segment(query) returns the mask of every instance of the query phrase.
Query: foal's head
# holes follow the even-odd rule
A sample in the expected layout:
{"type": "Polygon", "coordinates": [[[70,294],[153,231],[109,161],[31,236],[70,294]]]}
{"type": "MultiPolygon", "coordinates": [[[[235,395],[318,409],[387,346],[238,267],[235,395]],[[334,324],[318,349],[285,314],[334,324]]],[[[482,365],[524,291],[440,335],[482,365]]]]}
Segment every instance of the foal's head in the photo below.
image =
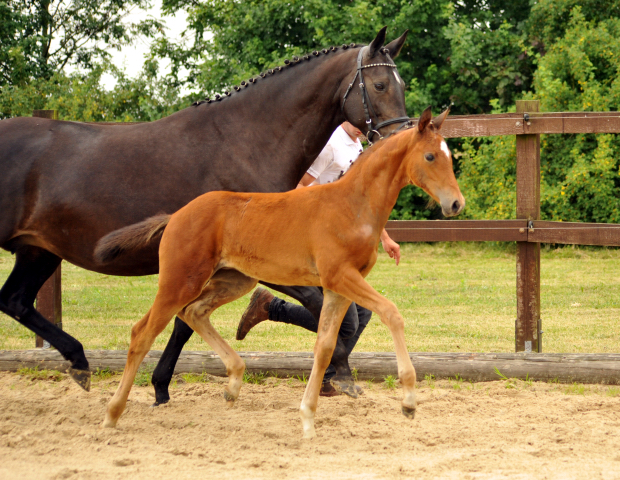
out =
{"type": "Polygon", "coordinates": [[[443,137],[438,133],[448,113],[449,109],[434,119],[432,119],[430,106],[421,115],[417,125],[417,132],[411,136],[411,144],[405,160],[407,175],[412,183],[420,187],[430,195],[442,208],[443,215],[447,217],[454,216],[460,213],[465,205],[465,199],[461,193],[453,171],[453,165],[451,153],[443,137]]]}

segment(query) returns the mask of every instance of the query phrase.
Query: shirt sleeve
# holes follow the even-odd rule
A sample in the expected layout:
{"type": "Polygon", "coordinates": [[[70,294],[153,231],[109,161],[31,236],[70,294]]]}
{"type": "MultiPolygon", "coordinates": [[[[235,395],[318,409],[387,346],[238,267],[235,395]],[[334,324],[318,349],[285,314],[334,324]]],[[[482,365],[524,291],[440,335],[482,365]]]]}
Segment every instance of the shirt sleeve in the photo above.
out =
{"type": "Polygon", "coordinates": [[[334,160],[334,156],[332,146],[328,143],[323,149],[319,155],[315,160],[308,170],[307,173],[316,179],[329,167],[334,160]]]}

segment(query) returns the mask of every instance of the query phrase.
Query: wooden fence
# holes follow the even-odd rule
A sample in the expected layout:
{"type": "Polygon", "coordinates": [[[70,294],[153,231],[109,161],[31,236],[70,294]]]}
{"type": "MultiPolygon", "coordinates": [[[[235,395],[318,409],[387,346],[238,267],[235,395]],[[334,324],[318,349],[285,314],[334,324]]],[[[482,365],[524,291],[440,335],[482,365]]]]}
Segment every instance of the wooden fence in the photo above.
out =
{"type": "MultiPolygon", "coordinates": [[[[447,138],[516,135],[517,189],[516,220],[481,220],[389,221],[386,228],[391,237],[398,242],[471,241],[517,241],[516,263],[517,307],[515,327],[515,352],[542,352],[540,305],[540,243],[620,246],[620,225],[540,221],[540,134],[591,133],[620,133],[620,112],[576,112],[540,113],[538,101],[517,101],[517,113],[447,117],[442,129],[442,135],[447,138]]],[[[60,292],[60,268],[43,287],[37,298],[37,307],[43,315],[61,325],[60,292]]],[[[56,119],[54,111],[34,111],[33,115],[56,119]]]]}

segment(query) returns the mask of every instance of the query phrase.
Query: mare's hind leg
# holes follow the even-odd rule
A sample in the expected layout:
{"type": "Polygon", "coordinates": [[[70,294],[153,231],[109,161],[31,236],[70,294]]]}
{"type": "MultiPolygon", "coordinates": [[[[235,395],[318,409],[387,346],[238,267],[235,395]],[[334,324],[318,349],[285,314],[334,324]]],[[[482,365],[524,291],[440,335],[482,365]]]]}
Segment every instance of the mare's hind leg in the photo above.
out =
{"type": "Polygon", "coordinates": [[[189,340],[194,331],[184,322],[177,316],[175,320],[173,332],[155,369],[152,376],[152,381],[155,391],[155,402],[153,406],[167,403],[170,399],[169,391],[169,387],[174,371],[175,366],[184,346],[189,340]]]}
{"type": "Polygon", "coordinates": [[[203,290],[199,298],[190,304],[179,313],[180,317],[209,344],[222,360],[225,365],[229,379],[229,383],[224,392],[224,396],[230,407],[237,398],[242,384],[245,364],[241,358],[215,330],[210,321],[210,315],[216,308],[239,298],[254,288],[257,283],[255,279],[248,277],[240,272],[232,269],[221,269],[215,273],[203,290]]]}
{"type": "Polygon", "coordinates": [[[72,363],[68,373],[81,387],[88,391],[90,387],[90,376],[89,366],[81,343],[43,317],[34,307],[34,303],[37,293],[45,282],[57,268],[61,261],[59,257],[41,248],[30,246],[24,246],[17,250],[14,268],[0,291],[0,310],[15,319],[20,323],[47,341],[57,349],[65,359],[72,363]]]}
{"type": "Polygon", "coordinates": [[[315,435],[314,420],[320,388],[325,370],[329,364],[334,348],[342,319],[351,302],[346,298],[329,290],[324,289],[324,299],[314,351],[314,363],[302,401],[300,409],[304,438],[313,438],[315,435]]]}

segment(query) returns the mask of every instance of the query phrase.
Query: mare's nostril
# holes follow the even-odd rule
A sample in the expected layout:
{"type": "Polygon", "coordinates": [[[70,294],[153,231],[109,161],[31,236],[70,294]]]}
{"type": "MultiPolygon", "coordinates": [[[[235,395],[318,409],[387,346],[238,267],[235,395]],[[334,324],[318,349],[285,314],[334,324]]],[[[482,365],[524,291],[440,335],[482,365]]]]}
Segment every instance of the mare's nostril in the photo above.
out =
{"type": "Polygon", "coordinates": [[[459,212],[460,208],[460,204],[458,200],[456,202],[455,200],[452,206],[452,212],[456,214],[457,213],[459,212]]]}

